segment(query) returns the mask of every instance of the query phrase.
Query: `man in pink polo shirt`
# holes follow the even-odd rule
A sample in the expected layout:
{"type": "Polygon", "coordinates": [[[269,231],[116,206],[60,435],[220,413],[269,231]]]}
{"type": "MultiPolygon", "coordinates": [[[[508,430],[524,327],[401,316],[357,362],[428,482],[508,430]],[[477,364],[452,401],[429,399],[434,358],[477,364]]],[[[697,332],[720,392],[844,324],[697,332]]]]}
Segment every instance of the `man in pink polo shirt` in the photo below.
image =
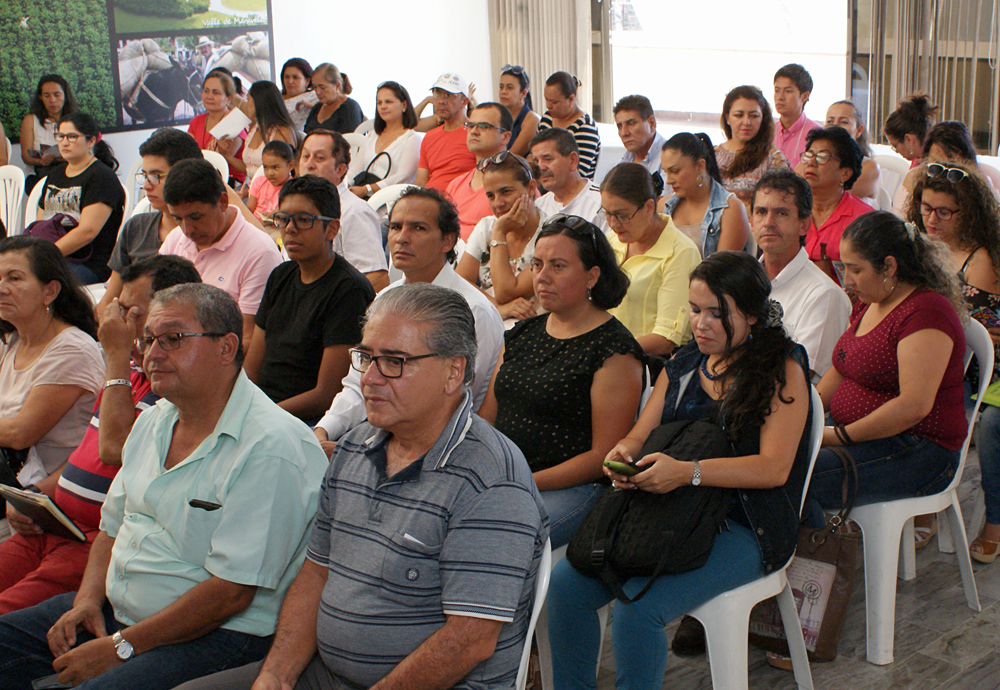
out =
{"type": "Polygon", "coordinates": [[[250,344],[254,326],[254,320],[269,274],[282,260],[274,241],[264,232],[248,223],[235,207],[229,205],[225,184],[211,163],[202,159],[190,159],[179,162],[172,167],[163,188],[163,197],[170,213],[179,225],[166,238],[159,250],[160,254],[175,254],[188,259],[195,265],[204,282],[227,291],[237,302],[243,315],[243,343],[250,344]]]}
{"type": "Polygon", "coordinates": [[[795,169],[806,146],[806,136],[808,132],[822,126],[806,117],[804,107],[810,97],[813,86],[812,78],[802,65],[793,63],[783,66],[774,75],[774,107],[780,117],[775,132],[774,145],[782,151],[788,161],[791,168],[795,169]]]}
{"type": "Polygon", "coordinates": [[[475,108],[465,123],[467,149],[476,156],[476,167],[454,179],[448,186],[446,192],[458,210],[461,229],[461,239],[467,240],[476,224],[483,218],[492,214],[483,185],[483,174],[480,168],[484,161],[507,149],[507,144],[513,124],[513,118],[506,107],[494,102],[484,102],[475,108]]]}
{"type": "Polygon", "coordinates": [[[449,183],[456,177],[473,169],[476,163],[476,156],[467,149],[466,134],[463,126],[466,120],[466,110],[469,100],[469,83],[456,73],[446,73],[441,75],[432,87],[434,115],[442,123],[427,133],[422,141],[415,183],[419,186],[429,187],[445,193],[449,183]]]}

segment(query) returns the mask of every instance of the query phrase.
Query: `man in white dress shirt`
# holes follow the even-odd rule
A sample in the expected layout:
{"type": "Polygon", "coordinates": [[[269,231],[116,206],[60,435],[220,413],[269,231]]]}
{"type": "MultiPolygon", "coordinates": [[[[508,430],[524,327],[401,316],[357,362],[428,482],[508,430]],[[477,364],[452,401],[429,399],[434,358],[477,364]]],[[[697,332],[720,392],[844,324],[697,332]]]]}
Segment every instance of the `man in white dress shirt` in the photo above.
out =
{"type": "Polygon", "coordinates": [[[784,311],[783,322],[790,337],[804,346],[808,354],[813,383],[817,382],[832,365],[832,354],[838,340],[848,327],[851,310],[850,300],[842,289],[810,261],[802,245],[811,221],[812,192],[805,180],[787,169],[766,173],[755,187],[752,198],[751,222],[755,239],[762,252],[761,260],[772,284],[771,297],[780,303],[784,311]]]}
{"type": "Polygon", "coordinates": [[[368,204],[349,191],[345,179],[350,161],[350,146],[341,134],[329,130],[319,129],[311,131],[303,142],[298,163],[298,175],[310,174],[323,177],[338,187],[341,203],[341,228],[334,242],[334,251],[342,256],[369,279],[376,293],[388,285],[388,267],[382,245],[379,215],[368,204]]]}
{"type": "Polygon", "coordinates": [[[605,232],[611,231],[601,210],[600,190],[589,180],[579,173],[579,150],[573,134],[563,128],[548,128],[538,132],[528,146],[538,170],[537,181],[548,192],[535,202],[544,217],[563,214],[578,216],[601,227],[605,232]]]}
{"type": "MultiPolygon", "coordinates": [[[[404,277],[390,285],[387,291],[408,283],[430,283],[455,290],[467,300],[474,317],[478,347],[472,384],[473,410],[478,410],[484,398],[503,344],[504,325],[498,310],[478,288],[455,273],[449,261],[454,258],[454,247],[459,237],[460,227],[457,210],[439,191],[429,188],[412,187],[404,191],[392,208],[389,223],[389,244],[393,265],[403,271],[404,277]]],[[[365,421],[366,413],[360,385],[361,376],[353,367],[343,381],[343,389],[334,399],[331,406],[314,430],[328,456],[332,453],[335,441],[352,428],[365,421]]]]}

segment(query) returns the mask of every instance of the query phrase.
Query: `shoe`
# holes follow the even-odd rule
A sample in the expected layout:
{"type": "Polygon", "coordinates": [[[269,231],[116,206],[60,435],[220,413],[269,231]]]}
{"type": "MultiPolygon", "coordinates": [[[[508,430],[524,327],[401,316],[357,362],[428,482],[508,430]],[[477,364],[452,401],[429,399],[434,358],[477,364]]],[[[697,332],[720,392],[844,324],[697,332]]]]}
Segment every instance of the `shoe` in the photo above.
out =
{"type": "Polygon", "coordinates": [[[1000,554],[1000,542],[986,540],[980,536],[975,539],[969,547],[971,559],[981,563],[989,564],[994,562],[1000,554]]]}
{"type": "Polygon", "coordinates": [[[792,671],[793,669],[791,658],[788,656],[781,655],[773,652],[766,652],[766,660],[769,665],[775,668],[787,671],[792,671]]]}
{"type": "Polygon", "coordinates": [[[920,550],[928,546],[932,537],[936,535],[938,530],[936,518],[930,526],[914,526],[915,550],[920,550]]]}
{"type": "Polygon", "coordinates": [[[674,636],[671,646],[672,651],[679,656],[692,656],[706,653],[706,641],[704,628],[698,620],[685,614],[674,636]]]}

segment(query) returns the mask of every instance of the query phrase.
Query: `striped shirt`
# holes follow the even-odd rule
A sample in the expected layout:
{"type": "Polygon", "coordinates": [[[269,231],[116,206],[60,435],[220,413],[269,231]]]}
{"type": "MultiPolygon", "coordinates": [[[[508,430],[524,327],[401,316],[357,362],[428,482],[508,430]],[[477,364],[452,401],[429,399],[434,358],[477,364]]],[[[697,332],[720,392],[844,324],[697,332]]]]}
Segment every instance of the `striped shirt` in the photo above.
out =
{"type": "MultiPolygon", "coordinates": [[[[579,171],[581,175],[589,179],[593,179],[596,169],[601,147],[599,134],[595,123],[589,114],[583,113],[574,123],[565,128],[574,135],[579,151],[579,171]]],[[[552,117],[547,112],[540,118],[539,131],[553,127],[552,117]]]]}
{"type": "Polygon", "coordinates": [[[512,442],[472,413],[472,400],[468,392],[434,446],[421,458],[390,477],[386,477],[388,433],[365,422],[339,440],[321,489],[319,506],[306,557],[329,570],[320,605],[317,629],[318,651],[327,669],[348,684],[371,688],[445,624],[448,614],[503,621],[494,655],[474,668],[455,688],[513,688],[531,611],[536,572],[548,531],[544,507],[524,457],[512,442]]]}

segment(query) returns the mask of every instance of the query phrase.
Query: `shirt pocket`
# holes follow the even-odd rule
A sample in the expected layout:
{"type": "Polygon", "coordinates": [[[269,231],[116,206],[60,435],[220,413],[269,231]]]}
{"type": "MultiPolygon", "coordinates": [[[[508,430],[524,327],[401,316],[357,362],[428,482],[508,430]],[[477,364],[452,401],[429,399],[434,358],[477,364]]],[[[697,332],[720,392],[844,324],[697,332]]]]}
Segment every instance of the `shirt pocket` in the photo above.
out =
{"type": "Polygon", "coordinates": [[[405,532],[397,532],[391,539],[386,549],[382,565],[380,595],[384,599],[411,607],[432,607],[440,611],[441,601],[441,584],[439,559],[442,548],[441,544],[427,545],[405,532]]]}
{"type": "MultiPolygon", "coordinates": [[[[221,520],[223,509],[207,510],[190,506],[186,503],[181,516],[178,540],[179,554],[184,561],[197,566],[203,567],[211,547],[211,542],[221,520]]],[[[213,502],[212,498],[206,498],[201,500],[213,502]]]]}

